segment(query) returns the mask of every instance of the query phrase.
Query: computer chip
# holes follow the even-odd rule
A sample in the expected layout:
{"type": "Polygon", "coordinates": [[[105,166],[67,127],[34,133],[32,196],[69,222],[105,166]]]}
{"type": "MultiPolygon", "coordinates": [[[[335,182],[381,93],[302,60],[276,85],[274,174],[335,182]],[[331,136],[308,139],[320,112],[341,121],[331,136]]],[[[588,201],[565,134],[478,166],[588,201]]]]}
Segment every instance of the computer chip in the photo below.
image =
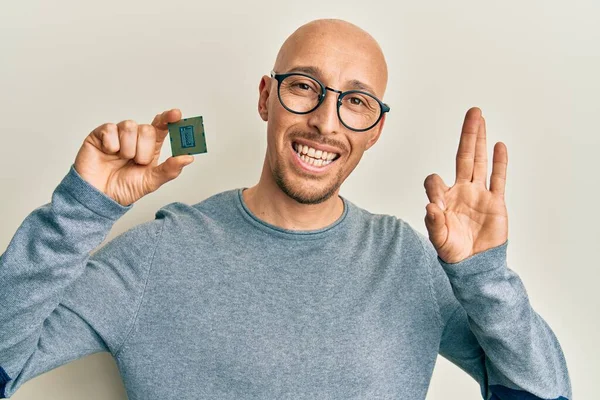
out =
{"type": "Polygon", "coordinates": [[[173,156],[192,154],[206,153],[207,151],[202,115],[197,117],[186,118],[174,123],[168,123],[168,127],[171,145],[172,153],[173,156]]]}

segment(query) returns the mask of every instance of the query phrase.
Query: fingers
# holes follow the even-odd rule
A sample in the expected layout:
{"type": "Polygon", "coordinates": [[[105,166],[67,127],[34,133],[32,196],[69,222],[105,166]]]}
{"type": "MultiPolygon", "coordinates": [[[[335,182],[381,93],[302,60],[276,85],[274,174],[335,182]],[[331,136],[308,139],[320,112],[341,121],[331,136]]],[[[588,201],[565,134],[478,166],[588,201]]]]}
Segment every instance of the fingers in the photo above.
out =
{"type": "Polygon", "coordinates": [[[444,204],[445,194],[449,188],[445,184],[440,176],[436,174],[429,174],[424,181],[424,185],[426,192],[428,198],[431,203],[435,203],[441,210],[446,210],[446,205],[444,204]]]}
{"type": "Polygon", "coordinates": [[[152,123],[155,128],[161,130],[166,130],[168,123],[178,122],[181,118],[181,111],[178,109],[172,109],[156,115],[152,123]]]}
{"type": "Polygon", "coordinates": [[[151,179],[149,179],[151,187],[151,191],[154,191],[167,182],[174,179],[180,175],[184,167],[190,164],[194,161],[194,157],[190,155],[182,155],[174,157],[170,157],[162,163],[154,168],[151,173],[151,179]]]}
{"type": "Polygon", "coordinates": [[[463,181],[471,181],[473,177],[474,164],[479,128],[481,121],[481,110],[476,107],[472,107],[467,112],[463,125],[458,149],[456,157],[456,182],[463,181]]]}
{"type": "Polygon", "coordinates": [[[157,134],[156,129],[154,126],[147,124],[143,124],[138,126],[137,135],[137,139],[136,154],[134,160],[136,163],[144,165],[150,164],[153,160],[155,156],[155,152],[156,136],[157,134]]]}
{"type": "Polygon", "coordinates": [[[424,181],[424,186],[430,203],[426,207],[425,224],[429,234],[430,239],[436,248],[439,248],[446,242],[448,234],[448,230],[445,224],[445,215],[446,205],[444,204],[445,194],[449,189],[445,184],[440,176],[436,174],[429,174],[424,181]]]}
{"type": "Polygon", "coordinates": [[[151,124],[151,125],[155,127],[157,131],[156,140],[156,149],[159,150],[164,140],[168,133],[168,123],[172,123],[176,122],[180,120],[182,115],[180,109],[173,109],[162,112],[164,113],[157,114],[151,124]]]}
{"type": "Polygon", "coordinates": [[[136,154],[137,140],[137,131],[138,127],[137,123],[131,120],[126,120],[118,123],[117,126],[118,128],[120,145],[119,156],[124,159],[130,159],[134,158],[136,154]]]}
{"type": "Polygon", "coordinates": [[[486,133],[486,129],[485,120],[482,115],[480,122],[477,137],[476,147],[475,151],[474,166],[473,177],[472,181],[481,183],[487,190],[487,156],[486,133]]]}
{"type": "Polygon", "coordinates": [[[506,178],[506,173],[508,160],[507,149],[505,144],[501,142],[497,142],[494,147],[492,172],[490,180],[490,191],[503,196],[505,192],[506,178]]]}
{"type": "Polygon", "coordinates": [[[435,203],[429,203],[426,207],[426,215],[424,219],[430,240],[436,249],[440,248],[446,243],[448,236],[448,228],[446,227],[445,214],[435,203]]]}
{"type": "Polygon", "coordinates": [[[112,155],[118,153],[120,149],[120,144],[117,125],[112,123],[106,123],[99,126],[91,132],[91,134],[101,151],[107,154],[112,155]]]}
{"type": "Polygon", "coordinates": [[[117,124],[107,123],[100,126],[95,129],[92,134],[100,145],[100,148],[105,154],[116,155],[123,159],[132,159],[139,164],[148,164],[152,162],[155,156],[156,128],[151,125],[147,124],[138,125],[135,121],[129,120],[124,120],[117,124]]]}

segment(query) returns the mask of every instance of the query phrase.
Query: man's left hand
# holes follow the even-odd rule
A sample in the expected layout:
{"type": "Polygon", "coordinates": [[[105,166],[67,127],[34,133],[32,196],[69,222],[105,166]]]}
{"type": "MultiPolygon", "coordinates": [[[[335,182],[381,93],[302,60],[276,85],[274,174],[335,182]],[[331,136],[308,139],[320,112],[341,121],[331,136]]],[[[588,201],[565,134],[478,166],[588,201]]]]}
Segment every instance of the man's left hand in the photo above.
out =
{"type": "Polygon", "coordinates": [[[490,179],[490,190],[487,189],[487,158],[485,121],[479,108],[473,107],[466,112],[456,158],[456,177],[454,185],[449,189],[438,174],[430,174],[424,181],[427,196],[430,202],[426,207],[425,223],[430,239],[441,259],[448,263],[457,263],[475,254],[503,244],[508,239],[508,217],[504,197],[508,157],[506,145],[499,141],[494,147],[492,172],[490,179]]]}

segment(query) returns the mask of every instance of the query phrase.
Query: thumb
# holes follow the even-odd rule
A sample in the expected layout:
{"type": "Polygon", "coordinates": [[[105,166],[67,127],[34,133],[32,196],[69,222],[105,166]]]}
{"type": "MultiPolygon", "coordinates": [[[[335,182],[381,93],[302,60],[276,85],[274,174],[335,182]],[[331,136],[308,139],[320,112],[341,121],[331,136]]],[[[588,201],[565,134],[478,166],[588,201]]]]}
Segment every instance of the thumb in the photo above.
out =
{"type": "Polygon", "coordinates": [[[190,164],[194,161],[194,157],[190,155],[183,155],[175,157],[170,157],[162,163],[154,168],[152,172],[153,184],[152,186],[156,189],[169,181],[174,179],[180,175],[184,167],[190,164]]]}
{"type": "Polygon", "coordinates": [[[445,215],[442,209],[436,203],[429,203],[426,208],[425,224],[431,241],[436,249],[438,249],[446,242],[448,234],[448,229],[446,226],[445,215]]]}

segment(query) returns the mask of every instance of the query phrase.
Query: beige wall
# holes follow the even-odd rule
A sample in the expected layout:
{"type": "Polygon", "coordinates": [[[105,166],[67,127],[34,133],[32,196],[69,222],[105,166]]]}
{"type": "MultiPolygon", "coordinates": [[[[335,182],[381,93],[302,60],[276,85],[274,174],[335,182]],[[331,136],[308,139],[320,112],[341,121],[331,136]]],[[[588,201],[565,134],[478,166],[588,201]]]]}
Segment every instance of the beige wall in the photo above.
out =
{"type": "MultiPolygon", "coordinates": [[[[415,1],[301,1],[283,11],[281,1],[260,2],[122,1],[85,2],[72,0],[55,2],[29,1],[0,2],[0,187],[1,195],[0,253],[4,250],[23,219],[35,208],[49,201],[51,193],[72,163],[84,137],[100,123],[131,119],[145,123],[162,110],[178,106],[186,116],[204,115],[209,154],[202,155],[177,179],[141,201],[115,225],[110,238],[134,225],[152,218],[156,209],[173,201],[194,203],[225,189],[251,185],[258,179],[265,148],[265,126],[256,111],[259,77],[269,72],[281,41],[300,24],[319,17],[340,17],[360,25],[378,39],[388,59],[390,77],[385,100],[392,108],[379,143],[371,149],[342,189],[342,194],[370,211],[398,215],[425,233],[423,218],[427,200],[422,184],[426,175],[437,171],[449,185],[454,182],[454,159],[464,114],[470,106],[480,106],[486,116],[490,161],[493,142],[502,141],[508,146],[509,160],[506,198],[510,221],[508,265],[522,277],[534,307],[552,327],[564,348],[577,399],[596,398],[600,353],[597,342],[599,327],[598,267],[599,221],[598,165],[600,100],[600,23],[600,3],[592,1],[453,1],[433,1],[424,6],[415,1]]],[[[20,389],[13,399],[123,399],[125,394],[115,365],[108,354],[96,354],[35,378],[20,389]]],[[[428,399],[481,399],[475,381],[441,357],[434,373],[428,399]]],[[[171,152],[165,144],[163,159],[171,152]]]]}

